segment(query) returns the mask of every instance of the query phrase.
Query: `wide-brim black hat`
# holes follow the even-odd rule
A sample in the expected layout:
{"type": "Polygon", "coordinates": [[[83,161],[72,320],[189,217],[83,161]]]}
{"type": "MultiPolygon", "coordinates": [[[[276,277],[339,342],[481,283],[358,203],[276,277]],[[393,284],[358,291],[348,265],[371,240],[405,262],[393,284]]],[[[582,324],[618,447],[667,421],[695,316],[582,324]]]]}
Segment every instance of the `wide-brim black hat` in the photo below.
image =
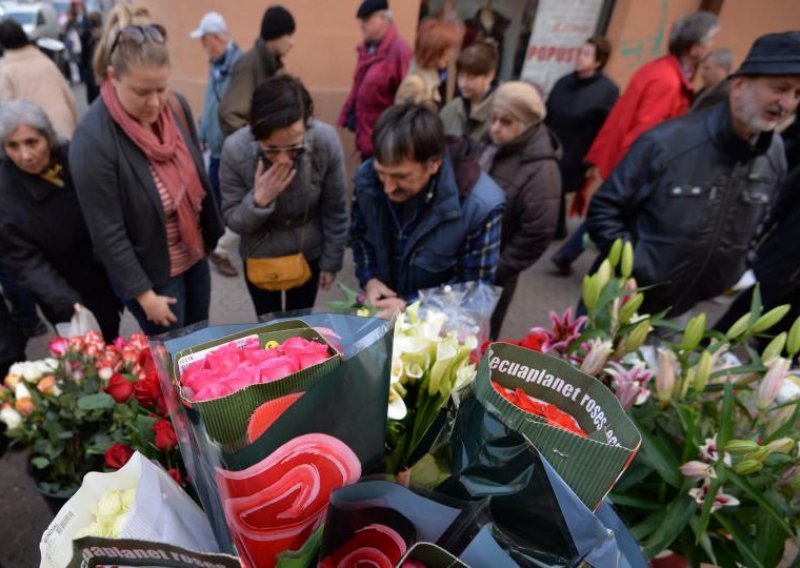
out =
{"type": "Polygon", "coordinates": [[[778,76],[785,75],[800,76],[800,31],[791,31],[789,32],[767,34],[756,39],[742,64],[732,76],[761,76],[765,75],[778,76]]]}

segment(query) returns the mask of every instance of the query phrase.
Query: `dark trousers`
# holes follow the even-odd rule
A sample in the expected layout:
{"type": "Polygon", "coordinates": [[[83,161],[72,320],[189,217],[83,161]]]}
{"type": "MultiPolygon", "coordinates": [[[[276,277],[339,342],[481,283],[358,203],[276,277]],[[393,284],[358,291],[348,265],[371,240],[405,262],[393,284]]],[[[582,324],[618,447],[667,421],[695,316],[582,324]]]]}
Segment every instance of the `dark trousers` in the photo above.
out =
{"type": "Polygon", "coordinates": [[[311,279],[304,285],[285,291],[286,300],[283,306],[283,291],[268,291],[257,287],[250,282],[245,275],[246,284],[254,305],[257,316],[278,312],[299,310],[311,308],[315,302],[318,290],[320,274],[319,261],[308,262],[312,272],[311,279]]]}
{"type": "Polygon", "coordinates": [[[26,360],[25,351],[26,341],[21,330],[11,316],[1,293],[0,295],[0,376],[6,377],[9,367],[14,363],[26,360]]]}
{"type": "Polygon", "coordinates": [[[218,207],[221,209],[221,192],[219,174],[221,160],[219,156],[212,156],[209,157],[208,172],[209,179],[213,194],[218,207]]]}
{"type": "Polygon", "coordinates": [[[580,257],[584,250],[583,241],[584,237],[588,232],[588,227],[586,221],[583,221],[578,228],[558,251],[555,256],[560,257],[572,263],[580,257]]]}
{"type": "Polygon", "coordinates": [[[28,290],[19,283],[0,266],[0,284],[3,288],[3,292],[10,305],[10,316],[22,329],[24,333],[29,334],[34,330],[42,323],[37,311],[35,300],[28,290]]]}
{"type": "Polygon", "coordinates": [[[137,320],[143,332],[149,336],[179,329],[208,319],[211,289],[210,274],[208,261],[204,258],[182,274],[171,278],[167,284],[154,289],[155,294],[177,298],[177,302],[169,307],[178,319],[175,323],[167,327],[158,325],[148,320],[144,311],[135,299],[125,299],[124,303],[137,320]]]}
{"type": "Polygon", "coordinates": [[[519,275],[518,272],[504,281],[497,281],[496,285],[502,287],[502,291],[501,296],[491,318],[490,327],[490,338],[494,340],[499,339],[499,336],[505,316],[512,301],[518,282],[519,275]]]}

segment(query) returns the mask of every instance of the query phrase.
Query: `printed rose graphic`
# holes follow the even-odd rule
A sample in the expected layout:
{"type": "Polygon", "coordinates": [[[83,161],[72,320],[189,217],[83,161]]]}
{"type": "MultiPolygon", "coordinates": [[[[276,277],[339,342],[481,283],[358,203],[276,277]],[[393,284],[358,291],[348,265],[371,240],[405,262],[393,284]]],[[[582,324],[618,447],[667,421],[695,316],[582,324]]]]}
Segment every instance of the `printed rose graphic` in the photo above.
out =
{"type": "Polygon", "coordinates": [[[359,459],[347,445],[332,436],[317,433],[300,436],[285,444],[260,462],[244,470],[230,471],[217,468],[217,481],[227,522],[241,555],[248,565],[258,568],[274,566],[277,554],[283,551],[299,549],[324,518],[332,491],[359,480],[361,469],[359,459]]]}
{"type": "Polygon", "coordinates": [[[406,543],[400,534],[390,527],[379,524],[371,524],[359,530],[341,547],[333,554],[325,558],[320,564],[319,568],[350,568],[354,567],[389,568],[395,567],[407,550],[406,543]]]}

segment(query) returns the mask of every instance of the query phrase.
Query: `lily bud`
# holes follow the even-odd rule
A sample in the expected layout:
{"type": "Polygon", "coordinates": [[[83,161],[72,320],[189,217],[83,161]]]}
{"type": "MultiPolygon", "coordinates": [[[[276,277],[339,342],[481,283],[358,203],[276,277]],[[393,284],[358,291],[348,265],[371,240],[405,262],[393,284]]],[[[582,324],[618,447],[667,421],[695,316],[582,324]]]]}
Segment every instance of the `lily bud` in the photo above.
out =
{"type": "Polygon", "coordinates": [[[608,259],[612,267],[616,267],[619,263],[622,251],[623,244],[621,239],[616,239],[611,247],[608,255],[608,259]]]}
{"type": "Polygon", "coordinates": [[[777,357],[770,364],[767,372],[764,376],[759,385],[757,396],[757,407],[762,410],[766,408],[775,400],[788,371],[790,362],[783,358],[777,357]]]}
{"type": "Polygon", "coordinates": [[[787,351],[792,358],[800,349],[800,316],[795,321],[791,327],[788,335],[787,344],[787,351]]]}
{"type": "Polygon", "coordinates": [[[734,454],[744,454],[758,450],[761,446],[756,442],[751,440],[737,439],[730,440],[724,449],[727,452],[734,454]]]}
{"type": "Polygon", "coordinates": [[[783,437],[773,441],[769,443],[766,447],[770,453],[789,454],[795,446],[795,441],[791,438],[787,437],[783,437]]]}
{"type": "Polygon", "coordinates": [[[648,319],[645,319],[636,325],[633,329],[627,336],[627,343],[626,348],[627,352],[633,352],[639,349],[645,342],[652,328],[648,319]]]}
{"type": "Polygon", "coordinates": [[[605,340],[595,339],[590,341],[590,349],[583,361],[581,365],[581,371],[592,376],[597,376],[605,367],[606,362],[608,358],[613,351],[613,343],[609,340],[605,340]]]}
{"type": "Polygon", "coordinates": [[[622,278],[626,279],[632,275],[634,262],[633,247],[630,241],[626,241],[623,246],[621,265],[620,269],[622,278]]]}
{"type": "Polygon", "coordinates": [[[593,309],[597,304],[600,293],[600,289],[598,275],[596,274],[590,276],[584,276],[583,283],[583,293],[582,295],[584,303],[588,309],[593,309]]]}
{"type": "Polygon", "coordinates": [[[676,366],[677,360],[675,355],[672,351],[666,350],[658,350],[658,366],[655,381],[655,386],[658,398],[662,403],[666,403],[672,398],[675,386],[676,374],[676,366]]]}
{"type": "Polygon", "coordinates": [[[784,425],[794,415],[795,409],[793,406],[785,406],[771,411],[767,426],[767,434],[771,435],[784,425]]]}
{"type": "Polygon", "coordinates": [[[681,474],[688,479],[695,480],[713,478],[717,477],[713,465],[697,460],[693,460],[683,464],[680,468],[681,474]]]}
{"type": "Polygon", "coordinates": [[[598,286],[601,291],[610,280],[612,273],[612,267],[610,262],[607,258],[601,262],[601,263],[596,273],[598,280],[598,286]]]}
{"type": "Polygon", "coordinates": [[[783,332],[773,338],[762,353],[762,360],[767,366],[776,358],[780,356],[785,346],[787,339],[787,332],[783,332]]]}
{"type": "Polygon", "coordinates": [[[699,345],[706,327],[706,313],[701,313],[690,320],[685,329],[681,344],[681,349],[684,351],[692,351],[699,345]]]}
{"type": "Polygon", "coordinates": [[[750,321],[750,315],[749,313],[742,316],[730,327],[726,333],[726,337],[730,340],[734,340],[738,338],[742,335],[748,330],[750,321]]]}
{"type": "Polygon", "coordinates": [[[782,320],[790,310],[791,306],[787,304],[774,308],[759,318],[751,328],[752,333],[759,333],[772,327],[782,320]]]}
{"type": "Polygon", "coordinates": [[[640,293],[636,293],[624,304],[619,312],[619,323],[624,324],[628,322],[642,305],[644,299],[644,295],[640,293]]]}
{"type": "Polygon", "coordinates": [[[699,393],[704,391],[707,385],[711,373],[712,361],[710,353],[706,350],[702,353],[697,366],[694,387],[695,391],[699,393]]]}
{"type": "Polygon", "coordinates": [[[756,450],[748,453],[743,456],[743,461],[749,460],[753,460],[763,462],[765,458],[769,455],[769,451],[767,447],[760,447],[756,450]]]}
{"type": "Polygon", "coordinates": [[[745,460],[736,464],[733,469],[736,473],[740,474],[745,475],[757,472],[763,468],[763,464],[759,461],[753,460],[745,460]]]}

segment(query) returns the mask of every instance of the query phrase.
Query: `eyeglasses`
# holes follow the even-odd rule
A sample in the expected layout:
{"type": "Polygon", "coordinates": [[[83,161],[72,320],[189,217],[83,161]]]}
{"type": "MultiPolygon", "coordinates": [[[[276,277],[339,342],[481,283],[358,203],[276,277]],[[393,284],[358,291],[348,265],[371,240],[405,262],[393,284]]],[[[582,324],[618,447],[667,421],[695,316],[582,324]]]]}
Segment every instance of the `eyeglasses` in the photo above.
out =
{"type": "Polygon", "coordinates": [[[261,155],[266,159],[272,161],[280,155],[280,154],[285,152],[292,160],[295,160],[304,154],[306,150],[305,143],[303,143],[298,145],[285,147],[261,147],[261,155]]]}
{"type": "Polygon", "coordinates": [[[124,42],[139,45],[144,44],[148,37],[153,41],[159,44],[166,44],[167,33],[165,28],[159,24],[150,24],[145,26],[135,25],[129,25],[122,28],[118,33],[109,51],[109,59],[119,44],[124,42]]]}

